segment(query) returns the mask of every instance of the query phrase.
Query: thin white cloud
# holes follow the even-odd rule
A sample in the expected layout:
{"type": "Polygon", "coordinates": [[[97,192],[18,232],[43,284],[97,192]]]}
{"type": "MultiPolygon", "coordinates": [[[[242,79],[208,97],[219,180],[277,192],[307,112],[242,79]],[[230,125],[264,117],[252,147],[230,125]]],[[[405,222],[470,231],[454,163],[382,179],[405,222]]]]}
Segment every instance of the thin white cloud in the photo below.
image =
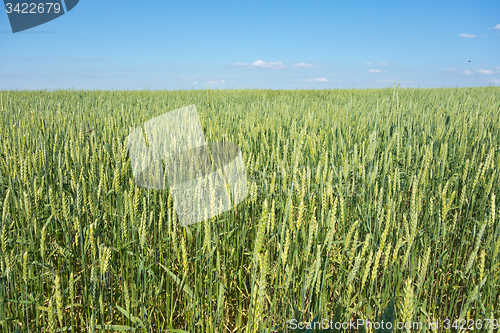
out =
{"type": "Polygon", "coordinates": [[[377,64],[380,66],[387,66],[389,65],[385,62],[382,62],[377,64]]]}
{"type": "Polygon", "coordinates": [[[500,24],[498,24],[492,28],[487,28],[489,29],[500,30],[500,24]]]}
{"type": "Polygon", "coordinates": [[[380,73],[382,72],[378,69],[371,69],[367,71],[369,72],[367,73],[380,73]]]}
{"type": "Polygon", "coordinates": [[[382,83],[391,83],[395,81],[391,79],[384,79],[382,80],[377,80],[377,82],[382,83]]]}
{"type": "Polygon", "coordinates": [[[216,80],[212,81],[209,81],[208,84],[219,85],[221,85],[225,83],[225,81],[223,80],[216,80]]]}
{"type": "Polygon", "coordinates": [[[452,68],[454,67],[445,69],[445,71],[453,72],[456,71],[456,68],[452,68]]]}
{"type": "Polygon", "coordinates": [[[369,62],[365,63],[365,65],[372,65],[370,64],[372,63],[369,62]]]}
{"type": "Polygon", "coordinates": [[[397,82],[403,83],[412,84],[418,83],[416,82],[418,81],[409,80],[402,80],[397,82]]]}
{"type": "Polygon", "coordinates": [[[316,68],[317,66],[311,64],[305,63],[300,63],[292,65],[292,67],[297,68],[316,68]]]}
{"type": "Polygon", "coordinates": [[[251,66],[263,68],[277,69],[281,69],[285,67],[283,63],[281,61],[273,62],[265,62],[261,60],[258,60],[251,64],[253,65],[251,66]]]}
{"type": "Polygon", "coordinates": [[[233,64],[233,66],[246,67],[254,69],[255,68],[277,69],[281,69],[285,68],[284,64],[280,61],[274,62],[265,62],[261,60],[257,60],[251,64],[245,63],[237,63],[233,64]]]}
{"type": "Polygon", "coordinates": [[[194,78],[183,78],[183,80],[192,81],[192,82],[195,86],[197,83],[194,78]]]}
{"type": "Polygon", "coordinates": [[[480,70],[478,70],[477,73],[482,74],[493,74],[494,72],[490,70],[482,69],[480,70]]]}
{"type": "Polygon", "coordinates": [[[476,38],[476,36],[471,34],[462,33],[458,35],[460,36],[458,37],[467,38],[476,38]]]}
{"type": "Polygon", "coordinates": [[[82,60],[93,59],[95,58],[91,56],[87,57],[73,57],[70,56],[66,57],[66,59],[73,60],[82,60]]]}
{"type": "Polygon", "coordinates": [[[329,81],[325,78],[313,78],[315,79],[309,79],[305,81],[307,82],[327,82],[329,81]]]}
{"type": "Polygon", "coordinates": [[[495,84],[500,84],[500,80],[499,79],[495,79],[489,82],[495,84]]]}
{"type": "Polygon", "coordinates": [[[250,64],[244,63],[235,63],[234,66],[241,66],[251,68],[261,68],[276,69],[280,69],[285,68],[285,66],[281,61],[271,62],[266,62],[259,59],[250,64]]]}
{"type": "Polygon", "coordinates": [[[494,67],[499,70],[500,70],[500,67],[494,67]]]}
{"type": "Polygon", "coordinates": [[[474,74],[470,71],[466,70],[464,71],[463,71],[459,74],[462,75],[470,75],[474,74]]]}

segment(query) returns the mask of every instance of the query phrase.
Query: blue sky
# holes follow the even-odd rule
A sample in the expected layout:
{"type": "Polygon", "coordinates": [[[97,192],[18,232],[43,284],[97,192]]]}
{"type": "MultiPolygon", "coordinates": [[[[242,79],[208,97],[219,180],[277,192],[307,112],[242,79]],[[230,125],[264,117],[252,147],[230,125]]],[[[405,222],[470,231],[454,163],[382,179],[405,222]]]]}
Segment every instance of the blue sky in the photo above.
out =
{"type": "Polygon", "coordinates": [[[90,89],[201,89],[248,88],[283,89],[372,88],[392,86],[395,81],[403,87],[454,87],[500,85],[500,1],[402,1],[397,2],[381,1],[338,2],[334,1],[147,1],[82,0],[73,10],[55,20],[13,35],[6,12],[0,13],[0,89],[54,89],[61,88],[90,89]]]}

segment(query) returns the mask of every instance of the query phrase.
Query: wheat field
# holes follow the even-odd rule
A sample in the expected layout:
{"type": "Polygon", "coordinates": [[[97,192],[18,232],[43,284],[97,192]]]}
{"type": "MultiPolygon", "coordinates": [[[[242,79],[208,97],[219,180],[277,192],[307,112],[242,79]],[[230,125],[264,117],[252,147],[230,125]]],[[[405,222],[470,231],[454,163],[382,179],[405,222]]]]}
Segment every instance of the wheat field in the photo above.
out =
{"type": "MultiPolygon", "coordinates": [[[[254,90],[144,91],[0,91],[0,200],[1,209],[0,332],[88,332],[113,331],[156,332],[256,332],[294,331],[285,323],[293,319],[309,322],[323,318],[340,320],[389,318],[404,322],[465,319],[484,323],[480,331],[493,332],[500,312],[500,232],[498,203],[500,162],[500,87],[419,89],[393,87],[384,89],[288,91],[254,90]],[[126,139],[131,130],[156,116],[195,103],[207,141],[229,141],[241,146],[250,192],[243,202],[218,217],[183,228],[179,225],[169,191],[140,189],[134,182],[126,139]]],[[[422,332],[431,331],[424,324],[422,332]]]]}

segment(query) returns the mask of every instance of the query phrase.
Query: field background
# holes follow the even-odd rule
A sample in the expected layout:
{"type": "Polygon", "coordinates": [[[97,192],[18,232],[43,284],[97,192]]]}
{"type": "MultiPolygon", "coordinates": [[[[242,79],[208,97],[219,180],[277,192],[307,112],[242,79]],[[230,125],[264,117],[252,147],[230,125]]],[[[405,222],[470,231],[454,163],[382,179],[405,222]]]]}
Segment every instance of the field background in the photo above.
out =
{"type": "Polygon", "coordinates": [[[314,318],[371,319],[396,317],[396,321],[428,321],[463,318],[478,319],[499,318],[500,286],[498,204],[500,160],[500,88],[404,89],[285,91],[259,90],[140,91],[0,91],[0,187],[1,223],[0,332],[136,330],[150,332],[254,332],[273,328],[292,318],[310,321],[314,318]],[[232,210],[210,220],[183,228],[178,225],[169,192],[136,188],[132,175],[126,137],[131,129],[160,114],[194,103],[197,108],[207,141],[230,141],[242,148],[249,185],[249,196],[232,210]]]}

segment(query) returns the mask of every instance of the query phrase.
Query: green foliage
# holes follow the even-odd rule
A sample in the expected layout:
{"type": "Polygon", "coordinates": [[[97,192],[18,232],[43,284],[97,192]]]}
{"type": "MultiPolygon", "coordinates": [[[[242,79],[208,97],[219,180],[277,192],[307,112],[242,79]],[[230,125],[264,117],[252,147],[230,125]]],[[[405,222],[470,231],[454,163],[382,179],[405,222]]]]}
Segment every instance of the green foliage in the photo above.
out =
{"type": "Polygon", "coordinates": [[[0,91],[0,331],[91,331],[110,330],[143,332],[250,332],[288,330],[282,324],[293,318],[344,321],[372,318],[410,319],[423,322],[442,320],[499,318],[500,285],[498,205],[500,158],[500,89],[496,87],[443,89],[399,89],[363,90],[274,91],[258,90],[156,91],[0,91]],[[169,191],[139,189],[133,180],[126,139],[131,130],[158,115],[191,104],[196,104],[207,141],[230,141],[241,146],[251,193],[240,205],[216,218],[184,228],[179,226],[169,191]]]}

